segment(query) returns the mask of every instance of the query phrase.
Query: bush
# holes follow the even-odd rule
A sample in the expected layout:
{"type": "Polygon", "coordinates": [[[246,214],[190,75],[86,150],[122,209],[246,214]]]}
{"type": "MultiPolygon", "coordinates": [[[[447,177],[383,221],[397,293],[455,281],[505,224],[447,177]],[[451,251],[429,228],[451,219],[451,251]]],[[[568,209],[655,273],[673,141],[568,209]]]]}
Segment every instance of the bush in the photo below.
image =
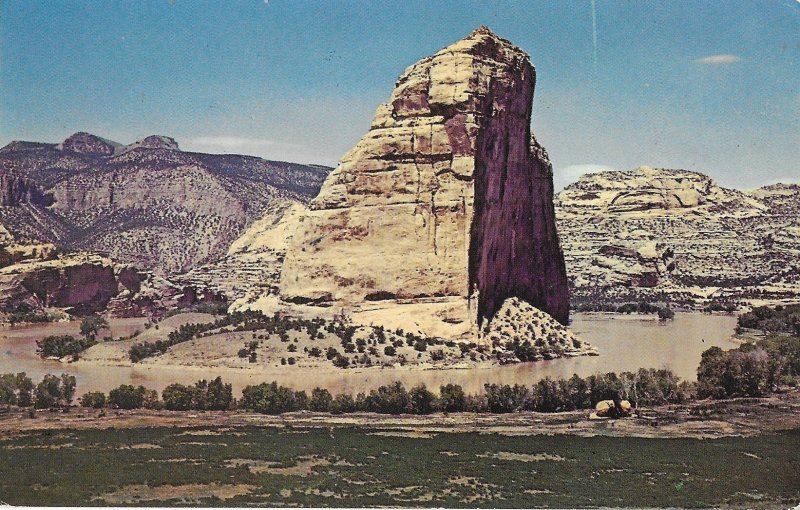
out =
{"type": "Polygon", "coordinates": [[[279,414],[300,409],[298,403],[296,394],[288,388],[278,385],[275,381],[269,384],[265,383],[257,385],[244,387],[241,407],[244,409],[265,414],[279,414]]]}
{"type": "Polygon", "coordinates": [[[73,375],[63,374],[59,377],[51,374],[47,374],[34,390],[33,404],[35,409],[42,409],[56,407],[61,407],[70,405],[74,396],[76,387],[76,380],[73,375]]]}
{"type": "Polygon", "coordinates": [[[439,400],[440,408],[446,412],[461,412],[466,409],[465,396],[462,386],[453,384],[446,384],[448,385],[441,386],[439,400]]]}
{"type": "Polygon", "coordinates": [[[395,356],[396,354],[396,349],[393,345],[388,345],[384,347],[384,354],[387,356],[395,356]]]}
{"type": "Polygon", "coordinates": [[[102,392],[88,392],[83,395],[80,401],[80,406],[87,408],[93,408],[97,409],[102,408],[106,405],[106,395],[102,392]]]}
{"type": "Polygon", "coordinates": [[[138,409],[144,406],[146,390],[144,386],[136,386],[123,384],[109,392],[108,401],[109,406],[120,409],[138,409]]]}
{"type": "Polygon", "coordinates": [[[27,407],[33,405],[33,393],[34,385],[32,381],[23,371],[16,374],[10,373],[0,374],[0,405],[16,405],[20,407],[27,407]]]}
{"type": "Polygon", "coordinates": [[[162,399],[164,403],[164,407],[168,410],[185,410],[196,409],[198,398],[198,393],[196,388],[176,383],[167,386],[162,392],[162,399]]]}
{"type": "Polygon", "coordinates": [[[402,383],[398,381],[390,385],[381,386],[375,390],[372,390],[366,400],[365,404],[368,411],[385,414],[401,414],[409,411],[411,402],[409,394],[402,383]]]}
{"type": "Polygon", "coordinates": [[[333,365],[339,368],[346,368],[350,365],[348,358],[342,355],[337,353],[334,359],[333,360],[333,365]]]}
{"type": "Polygon", "coordinates": [[[312,392],[308,406],[310,410],[318,412],[328,412],[332,410],[333,402],[333,398],[331,394],[328,390],[317,387],[312,392]]]}
{"type": "Polygon", "coordinates": [[[428,390],[424,384],[413,387],[409,393],[410,405],[409,411],[413,414],[424,415],[433,413],[436,409],[436,398],[434,394],[428,390]]]}
{"type": "Polygon", "coordinates": [[[80,331],[82,335],[87,338],[94,338],[99,331],[109,327],[108,323],[105,318],[95,315],[91,315],[84,318],[81,322],[80,327],[80,331]]]}
{"type": "Polygon", "coordinates": [[[77,354],[98,343],[93,337],[89,337],[77,339],[69,335],[54,336],[52,335],[37,341],[37,352],[41,358],[50,357],[56,357],[61,358],[65,356],[77,354]]]}

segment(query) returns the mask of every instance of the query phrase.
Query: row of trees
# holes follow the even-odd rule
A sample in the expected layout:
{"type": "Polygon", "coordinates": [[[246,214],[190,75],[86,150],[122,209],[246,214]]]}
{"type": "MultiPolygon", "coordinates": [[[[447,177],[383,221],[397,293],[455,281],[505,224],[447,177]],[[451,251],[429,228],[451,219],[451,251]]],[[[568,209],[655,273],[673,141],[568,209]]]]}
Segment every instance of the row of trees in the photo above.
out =
{"type": "Polygon", "coordinates": [[[32,407],[38,409],[67,406],[71,404],[76,390],[76,381],[74,376],[66,374],[59,376],[49,374],[45,375],[40,383],[35,385],[25,372],[15,374],[11,373],[0,374],[0,405],[26,407],[32,407]]]}
{"type": "Polygon", "coordinates": [[[607,312],[631,314],[633,313],[642,314],[656,314],[662,320],[669,320],[674,318],[674,311],[667,305],[662,306],[645,301],[620,303],[598,302],[593,301],[580,303],[575,306],[575,312],[607,312]]]}
{"type": "Polygon", "coordinates": [[[800,336],[800,305],[789,305],[785,306],[768,307],[764,306],[754,308],[749,312],[742,314],[737,321],[737,327],[744,329],[753,329],[762,331],[766,334],[775,333],[783,333],[798,336],[800,336]]]}
{"type": "Polygon", "coordinates": [[[782,386],[795,386],[800,372],[800,337],[787,335],[771,335],[754,343],[746,343],[735,349],[725,351],[715,346],[703,352],[698,372],[697,395],[701,398],[723,398],[747,396],[756,397],[776,390],[782,386]]]}

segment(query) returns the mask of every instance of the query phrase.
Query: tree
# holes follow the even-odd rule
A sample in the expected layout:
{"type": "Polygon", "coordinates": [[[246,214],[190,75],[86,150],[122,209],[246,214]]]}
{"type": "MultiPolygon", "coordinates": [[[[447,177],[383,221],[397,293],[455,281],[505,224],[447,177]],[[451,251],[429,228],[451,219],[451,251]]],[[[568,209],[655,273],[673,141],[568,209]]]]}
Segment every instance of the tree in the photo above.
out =
{"type": "Polygon", "coordinates": [[[135,387],[132,385],[123,384],[109,392],[108,399],[108,404],[112,407],[122,409],[137,409],[142,407],[144,403],[146,389],[142,386],[135,387]]]}
{"type": "Polygon", "coordinates": [[[108,328],[108,323],[105,318],[97,315],[91,315],[84,318],[81,322],[80,327],[80,331],[82,335],[87,338],[94,338],[98,332],[102,329],[108,328]]]}
{"type": "Polygon", "coordinates": [[[244,388],[241,404],[242,408],[253,411],[265,414],[280,414],[286,412],[297,410],[298,406],[295,393],[288,388],[279,385],[275,382],[248,386],[244,388]]]}
{"type": "Polygon", "coordinates": [[[333,398],[331,394],[328,390],[317,387],[312,390],[311,397],[308,406],[310,410],[317,412],[328,412],[332,410],[333,402],[333,398]]]}
{"type": "Polygon", "coordinates": [[[435,411],[436,398],[434,394],[428,390],[424,384],[421,384],[411,389],[409,393],[410,405],[410,410],[412,414],[417,414],[421,415],[430,414],[435,411]]]}
{"type": "Polygon", "coordinates": [[[674,319],[675,314],[674,311],[667,307],[662,307],[664,308],[659,308],[657,313],[659,318],[661,321],[665,321],[674,319]]]}
{"type": "Polygon", "coordinates": [[[401,382],[398,381],[390,385],[385,385],[371,391],[365,402],[366,406],[369,411],[385,414],[401,414],[408,411],[410,407],[410,398],[407,391],[401,382]]]}
{"type": "Polygon", "coordinates": [[[439,399],[441,409],[446,412],[461,412],[465,410],[465,395],[462,386],[454,384],[449,384],[441,386],[439,399]]]}
{"type": "Polygon", "coordinates": [[[162,392],[162,398],[164,406],[167,410],[180,411],[185,410],[196,409],[199,392],[197,388],[176,383],[166,386],[162,392]]]}
{"type": "Polygon", "coordinates": [[[80,402],[80,406],[88,408],[94,408],[96,409],[104,407],[106,403],[106,395],[102,392],[87,392],[81,397],[80,402]]]}
{"type": "Polygon", "coordinates": [[[33,404],[36,409],[42,409],[69,405],[73,399],[76,385],[75,377],[67,374],[63,374],[59,377],[48,373],[39,384],[35,387],[33,404]]]}
{"type": "Polygon", "coordinates": [[[234,401],[231,384],[225,384],[222,379],[218,376],[208,384],[206,391],[206,404],[205,409],[210,410],[227,410],[232,408],[234,401]]]}

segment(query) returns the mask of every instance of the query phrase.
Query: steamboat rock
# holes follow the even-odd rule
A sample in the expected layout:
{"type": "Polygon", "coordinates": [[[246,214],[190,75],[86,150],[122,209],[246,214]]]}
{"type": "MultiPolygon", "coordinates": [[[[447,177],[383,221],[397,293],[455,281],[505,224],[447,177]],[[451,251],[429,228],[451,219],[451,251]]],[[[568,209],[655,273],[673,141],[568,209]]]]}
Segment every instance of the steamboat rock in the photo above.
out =
{"type": "Polygon", "coordinates": [[[551,164],[544,149],[536,141],[529,128],[536,73],[526,53],[482,26],[464,39],[409,67],[399,78],[389,100],[378,107],[369,131],[342,159],[308,209],[299,217],[289,242],[280,280],[280,296],[287,303],[348,308],[356,319],[451,337],[466,333],[491,319],[507,299],[518,298],[566,324],[569,312],[568,284],[555,223],[551,164]]]}

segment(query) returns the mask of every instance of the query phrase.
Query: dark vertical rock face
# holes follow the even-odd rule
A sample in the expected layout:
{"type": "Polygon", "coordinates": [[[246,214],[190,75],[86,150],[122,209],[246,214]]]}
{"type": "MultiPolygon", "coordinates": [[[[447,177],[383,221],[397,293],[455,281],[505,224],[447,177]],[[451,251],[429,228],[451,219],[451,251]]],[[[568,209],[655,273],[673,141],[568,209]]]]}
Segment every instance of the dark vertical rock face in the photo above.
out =
{"type": "Polygon", "coordinates": [[[409,67],[399,78],[389,101],[379,106],[369,132],[342,159],[301,221],[288,249],[281,282],[281,294],[288,302],[335,302],[357,306],[366,300],[463,299],[471,320],[491,319],[507,298],[519,297],[565,323],[568,318],[568,288],[564,263],[555,226],[551,167],[545,152],[531,136],[530,127],[535,71],[526,53],[482,26],[470,35],[409,67]]]}
{"type": "MultiPolygon", "coordinates": [[[[526,115],[516,115],[513,110],[493,118],[478,140],[475,171],[475,207],[470,242],[469,273],[470,289],[478,289],[478,319],[492,318],[508,297],[518,297],[547,312],[563,324],[567,323],[569,315],[569,296],[565,265],[556,229],[553,199],[552,168],[545,151],[528,134],[530,112],[528,108],[526,115]],[[531,138],[531,145],[518,143],[531,138]]],[[[533,87],[531,82],[530,93],[532,97],[533,87]]]]}

